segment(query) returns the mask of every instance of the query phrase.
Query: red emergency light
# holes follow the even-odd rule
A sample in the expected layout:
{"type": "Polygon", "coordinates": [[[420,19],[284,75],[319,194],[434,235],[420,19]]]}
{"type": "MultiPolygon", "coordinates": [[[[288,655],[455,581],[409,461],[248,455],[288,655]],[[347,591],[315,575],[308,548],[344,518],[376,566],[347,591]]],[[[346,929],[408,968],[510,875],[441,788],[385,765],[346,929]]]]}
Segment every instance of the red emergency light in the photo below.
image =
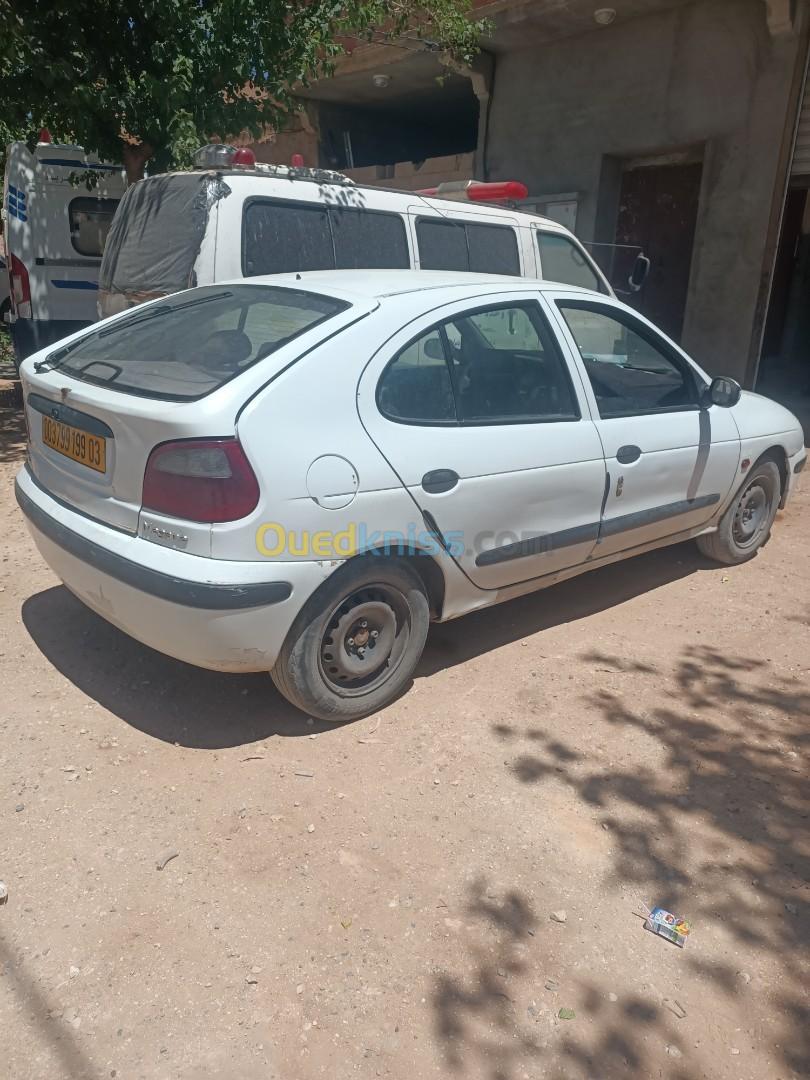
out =
{"type": "Polygon", "coordinates": [[[415,193],[423,196],[475,202],[507,202],[525,199],[528,195],[528,188],[519,181],[482,182],[469,180],[467,181],[451,181],[440,184],[437,187],[419,190],[415,193]]]}

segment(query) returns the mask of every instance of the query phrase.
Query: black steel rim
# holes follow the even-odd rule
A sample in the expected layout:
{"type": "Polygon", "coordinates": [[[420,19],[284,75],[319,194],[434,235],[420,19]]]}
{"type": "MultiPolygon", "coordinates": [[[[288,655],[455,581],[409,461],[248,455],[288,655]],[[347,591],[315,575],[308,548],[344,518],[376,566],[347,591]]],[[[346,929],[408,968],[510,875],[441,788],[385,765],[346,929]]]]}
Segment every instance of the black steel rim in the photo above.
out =
{"type": "Polygon", "coordinates": [[[321,675],[331,690],[345,697],[360,696],[371,692],[390,680],[402,661],[411,634],[411,610],[407,597],[395,587],[381,582],[363,586],[347,595],[330,613],[319,647],[319,663],[321,675]]]}

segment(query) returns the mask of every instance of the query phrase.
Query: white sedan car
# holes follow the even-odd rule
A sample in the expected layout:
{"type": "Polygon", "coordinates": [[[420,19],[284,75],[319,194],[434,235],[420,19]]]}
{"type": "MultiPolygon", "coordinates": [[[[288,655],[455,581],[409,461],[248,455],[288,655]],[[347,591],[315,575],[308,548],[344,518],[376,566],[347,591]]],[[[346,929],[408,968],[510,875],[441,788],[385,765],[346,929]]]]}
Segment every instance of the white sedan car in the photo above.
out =
{"type": "Polygon", "coordinates": [[[27,359],[21,367],[31,452],[16,481],[17,497],[42,555],[71,591],[108,621],[160,651],[196,665],[226,671],[271,671],[280,692],[310,715],[333,720],[362,716],[385,705],[407,686],[424,645],[430,620],[447,620],[653,548],[694,537],[706,555],[729,565],[752,557],[767,539],[778,508],[785,505],[806,457],[801,427],[792,413],[724,378],[710,379],[681,349],[632,309],[606,296],[542,281],[446,273],[338,271],[251,279],[192,289],[113,317],[27,359]]]}

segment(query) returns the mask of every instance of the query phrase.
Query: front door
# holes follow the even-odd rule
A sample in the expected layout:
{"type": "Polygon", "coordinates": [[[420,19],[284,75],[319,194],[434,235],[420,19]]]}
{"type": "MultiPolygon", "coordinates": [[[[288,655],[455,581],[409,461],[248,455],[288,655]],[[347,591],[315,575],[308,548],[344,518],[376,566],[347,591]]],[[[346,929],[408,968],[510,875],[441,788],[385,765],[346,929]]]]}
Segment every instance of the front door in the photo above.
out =
{"type": "Polygon", "coordinates": [[[554,572],[586,560],[596,543],[600,508],[605,486],[605,467],[600,440],[590,417],[581,382],[573,376],[535,294],[529,292],[480,303],[453,304],[410,325],[368,364],[358,388],[359,413],[367,431],[412,496],[418,523],[439,535],[466,575],[482,589],[496,589],[554,572]]]}
{"type": "Polygon", "coordinates": [[[598,543],[594,553],[594,559],[698,527],[710,520],[734,483],[740,455],[739,433],[729,410],[717,407],[701,408],[698,397],[703,378],[674,346],[641,319],[605,300],[586,300],[569,295],[549,298],[562,327],[568,331],[570,346],[577,351],[593,397],[597,428],[604,450],[608,479],[598,543]]]}

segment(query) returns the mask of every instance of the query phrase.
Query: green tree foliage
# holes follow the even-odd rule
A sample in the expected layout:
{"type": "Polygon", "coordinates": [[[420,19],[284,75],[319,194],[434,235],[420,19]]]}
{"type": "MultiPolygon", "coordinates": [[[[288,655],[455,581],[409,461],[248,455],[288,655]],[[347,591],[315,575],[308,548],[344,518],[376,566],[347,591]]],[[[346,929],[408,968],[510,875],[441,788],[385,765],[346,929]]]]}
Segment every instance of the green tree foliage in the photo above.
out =
{"type": "Polygon", "coordinates": [[[295,108],[294,88],[330,73],[348,38],[397,41],[410,48],[428,48],[453,61],[470,61],[483,25],[470,19],[471,0],[140,0],[25,0],[0,0],[0,120],[11,132],[30,132],[46,126],[108,159],[123,160],[131,179],[141,176],[147,159],[152,173],[187,164],[192,151],[214,134],[224,137],[246,130],[257,136],[269,125],[280,127],[295,108]]]}

